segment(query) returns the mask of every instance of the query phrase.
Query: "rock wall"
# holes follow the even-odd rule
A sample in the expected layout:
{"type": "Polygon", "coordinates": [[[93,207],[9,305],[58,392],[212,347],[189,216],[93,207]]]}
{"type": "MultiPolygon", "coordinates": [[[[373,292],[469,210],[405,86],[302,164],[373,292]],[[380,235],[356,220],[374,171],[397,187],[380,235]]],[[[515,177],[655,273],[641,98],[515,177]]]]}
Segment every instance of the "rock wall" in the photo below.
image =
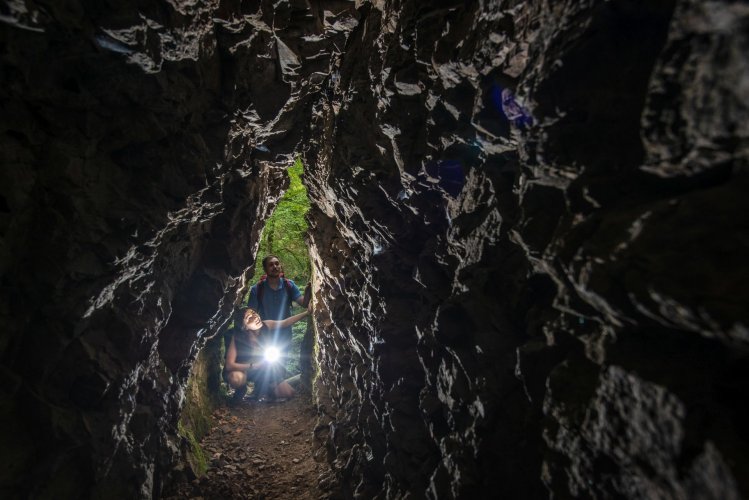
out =
{"type": "Polygon", "coordinates": [[[3,164],[0,173],[0,320],[3,326],[0,361],[3,384],[0,399],[0,497],[129,498],[158,496],[166,472],[178,454],[177,422],[191,365],[202,345],[225,324],[244,291],[262,226],[287,182],[283,169],[293,160],[311,96],[317,92],[335,48],[346,39],[346,4],[331,2],[326,12],[299,1],[262,2],[169,0],[156,2],[71,0],[62,2],[8,0],[0,3],[0,148],[3,164]]]}
{"type": "Polygon", "coordinates": [[[360,20],[322,97],[314,106],[307,180],[313,202],[311,233],[317,277],[320,426],[316,431],[346,497],[533,498],[737,498],[749,495],[747,416],[742,399],[749,386],[747,331],[749,223],[747,191],[749,9],[742,2],[616,1],[575,2],[515,1],[370,2],[359,8],[360,20]]]}
{"type": "Polygon", "coordinates": [[[749,460],[742,397],[749,385],[747,354],[747,155],[749,87],[746,83],[749,12],[743,2],[682,0],[493,1],[171,0],[144,2],[5,0],[0,4],[0,228],[0,371],[4,381],[0,398],[0,491],[3,497],[156,497],[178,453],[176,427],[192,362],[205,341],[222,328],[245,289],[260,229],[284,187],[283,167],[303,148],[312,202],[311,244],[316,280],[318,437],[343,497],[660,498],[735,498],[746,496],[749,460]]]}

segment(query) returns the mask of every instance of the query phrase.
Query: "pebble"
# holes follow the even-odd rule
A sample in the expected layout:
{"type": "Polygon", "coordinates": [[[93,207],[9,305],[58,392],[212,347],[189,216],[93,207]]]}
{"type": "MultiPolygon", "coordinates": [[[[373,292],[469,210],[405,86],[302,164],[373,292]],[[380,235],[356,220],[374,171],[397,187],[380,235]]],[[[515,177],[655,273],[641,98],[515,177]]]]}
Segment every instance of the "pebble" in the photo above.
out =
{"type": "Polygon", "coordinates": [[[295,464],[297,464],[301,461],[297,458],[293,458],[295,459],[292,459],[292,462],[295,464]]]}

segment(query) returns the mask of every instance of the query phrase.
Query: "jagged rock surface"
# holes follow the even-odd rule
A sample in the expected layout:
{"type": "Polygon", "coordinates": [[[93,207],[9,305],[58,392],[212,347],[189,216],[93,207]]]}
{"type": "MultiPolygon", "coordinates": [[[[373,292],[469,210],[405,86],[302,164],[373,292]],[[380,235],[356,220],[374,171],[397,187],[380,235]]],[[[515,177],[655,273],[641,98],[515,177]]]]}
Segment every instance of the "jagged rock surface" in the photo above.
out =
{"type": "Polygon", "coordinates": [[[690,1],[641,2],[433,2],[402,1],[368,3],[325,95],[315,106],[308,182],[314,205],[311,233],[318,283],[320,438],[344,488],[363,497],[530,498],[738,498],[749,494],[746,419],[742,396],[749,387],[747,339],[749,205],[746,200],[749,89],[746,85],[749,11],[743,3],[690,1]]]}
{"type": "Polygon", "coordinates": [[[324,79],[336,44],[343,46],[347,25],[346,5],[331,4],[327,11],[310,10],[305,2],[262,2],[169,0],[157,2],[11,1],[0,4],[0,147],[3,165],[0,175],[1,266],[0,313],[3,329],[0,351],[2,376],[0,497],[128,498],[157,496],[179,449],[175,431],[190,366],[202,344],[226,322],[242,295],[263,222],[282,193],[286,179],[283,168],[289,164],[299,141],[309,99],[324,79]]]}
{"type": "Polygon", "coordinates": [[[0,290],[2,398],[0,483],[3,496],[142,497],[157,495],[177,451],[174,432],[191,363],[206,339],[222,327],[242,294],[263,221],[281,193],[284,165],[304,146],[312,202],[311,243],[316,275],[319,437],[345,497],[448,497],[736,498],[748,495],[746,412],[742,401],[749,385],[747,354],[747,155],[749,90],[746,83],[749,13],[742,2],[654,1],[310,1],[171,0],[144,2],[7,0],[0,4],[0,196],[0,290]]]}

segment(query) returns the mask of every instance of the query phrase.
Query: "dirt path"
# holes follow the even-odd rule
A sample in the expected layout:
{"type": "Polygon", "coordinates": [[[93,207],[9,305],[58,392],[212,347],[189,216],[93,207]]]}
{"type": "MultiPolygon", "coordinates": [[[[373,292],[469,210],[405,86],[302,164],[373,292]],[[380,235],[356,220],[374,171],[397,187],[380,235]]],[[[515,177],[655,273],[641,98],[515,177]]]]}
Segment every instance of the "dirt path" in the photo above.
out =
{"type": "Polygon", "coordinates": [[[234,407],[222,407],[214,412],[214,427],[201,443],[211,465],[207,475],[181,487],[176,498],[233,499],[312,499],[330,498],[330,493],[323,490],[326,474],[329,470],[326,464],[316,462],[312,457],[312,435],[316,420],[314,411],[306,398],[298,397],[285,402],[271,403],[245,400],[241,405],[234,407]]]}

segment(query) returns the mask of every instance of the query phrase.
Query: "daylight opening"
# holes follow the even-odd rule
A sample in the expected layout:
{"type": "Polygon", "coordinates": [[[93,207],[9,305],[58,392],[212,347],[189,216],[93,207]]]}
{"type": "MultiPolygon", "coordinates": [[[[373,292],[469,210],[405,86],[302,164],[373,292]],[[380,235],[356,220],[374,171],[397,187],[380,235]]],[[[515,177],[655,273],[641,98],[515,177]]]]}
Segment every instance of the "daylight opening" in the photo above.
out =
{"type": "MultiPolygon", "coordinates": [[[[306,285],[310,283],[311,269],[308,248],[304,238],[309,227],[305,218],[310,206],[307,191],[301,180],[303,169],[302,160],[298,158],[288,170],[290,181],[289,187],[266,224],[262,233],[252,284],[256,284],[267,274],[263,268],[263,259],[270,255],[276,256],[280,262],[283,278],[289,280],[304,294],[306,285]]],[[[289,377],[300,374],[300,351],[309,320],[305,317],[291,326],[292,335],[283,360],[289,377]]],[[[292,300],[291,315],[299,314],[303,309],[298,303],[292,300]]],[[[242,304],[247,305],[250,301],[249,290],[242,304]]]]}

